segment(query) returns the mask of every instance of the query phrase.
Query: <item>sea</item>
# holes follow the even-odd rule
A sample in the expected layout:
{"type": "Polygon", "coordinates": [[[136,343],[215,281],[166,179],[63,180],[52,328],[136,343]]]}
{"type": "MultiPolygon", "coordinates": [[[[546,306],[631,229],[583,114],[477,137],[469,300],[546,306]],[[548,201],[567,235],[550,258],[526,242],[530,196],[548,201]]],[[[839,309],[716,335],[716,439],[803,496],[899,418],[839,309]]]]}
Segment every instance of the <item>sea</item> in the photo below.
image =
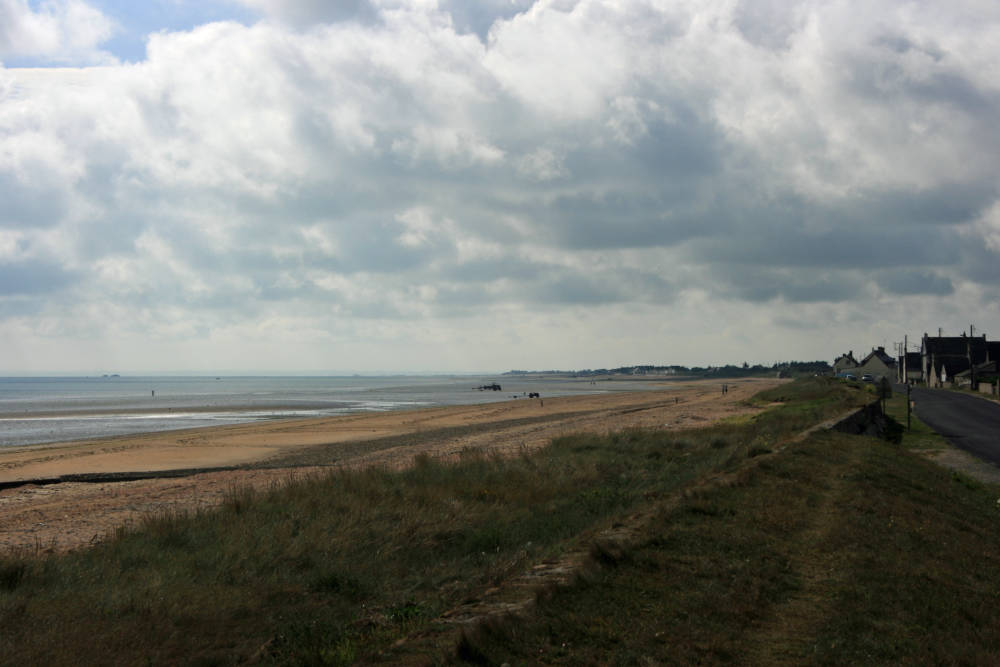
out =
{"type": "Polygon", "coordinates": [[[478,404],[525,398],[533,392],[548,397],[664,388],[664,383],[638,379],[597,380],[587,377],[537,375],[489,376],[351,376],[347,377],[265,376],[150,376],[138,377],[113,375],[101,377],[0,377],[0,448],[270,420],[317,417],[452,405],[478,404]],[[501,390],[480,389],[497,383],[501,390]]]}

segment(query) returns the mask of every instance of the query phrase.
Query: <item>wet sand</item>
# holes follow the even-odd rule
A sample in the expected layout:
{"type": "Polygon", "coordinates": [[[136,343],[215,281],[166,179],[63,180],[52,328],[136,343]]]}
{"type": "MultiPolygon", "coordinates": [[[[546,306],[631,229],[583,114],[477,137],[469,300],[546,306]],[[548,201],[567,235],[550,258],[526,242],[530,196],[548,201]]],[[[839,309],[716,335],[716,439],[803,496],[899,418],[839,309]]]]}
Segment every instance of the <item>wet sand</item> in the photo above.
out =
{"type": "Polygon", "coordinates": [[[702,381],[670,383],[670,389],[541,399],[519,399],[499,403],[244,424],[0,450],[0,483],[29,482],[0,490],[0,548],[41,554],[82,547],[100,540],[116,527],[141,520],[142,516],[169,511],[185,511],[217,505],[237,486],[261,488],[301,476],[318,474],[333,467],[406,466],[418,455],[451,458],[470,448],[509,453],[542,446],[558,435],[576,432],[604,432],[632,427],[676,429],[705,425],[724,417],[754,412],[742,402],[758,391],[782,382],[774,379],[748,379],[728,383],[728,394],[721,394],[721,383],[702,381]],[[178,477],[94,483],[31,484],[29,480],[46,480],[66,475],[152,472],[229,468],[178,477]]]}

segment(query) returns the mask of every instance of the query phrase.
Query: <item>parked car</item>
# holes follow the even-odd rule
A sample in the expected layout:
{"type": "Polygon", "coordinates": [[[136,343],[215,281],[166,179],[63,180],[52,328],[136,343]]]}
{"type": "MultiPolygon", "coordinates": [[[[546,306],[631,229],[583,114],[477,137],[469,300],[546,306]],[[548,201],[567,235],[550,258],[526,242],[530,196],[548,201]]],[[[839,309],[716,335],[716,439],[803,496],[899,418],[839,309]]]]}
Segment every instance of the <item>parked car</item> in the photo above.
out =
{"type": "Polygon", "coordinates": [[[862,375],[862,381],[865,382],[873,383],[875,381],[873,375],[868,373],[862,375]]]}

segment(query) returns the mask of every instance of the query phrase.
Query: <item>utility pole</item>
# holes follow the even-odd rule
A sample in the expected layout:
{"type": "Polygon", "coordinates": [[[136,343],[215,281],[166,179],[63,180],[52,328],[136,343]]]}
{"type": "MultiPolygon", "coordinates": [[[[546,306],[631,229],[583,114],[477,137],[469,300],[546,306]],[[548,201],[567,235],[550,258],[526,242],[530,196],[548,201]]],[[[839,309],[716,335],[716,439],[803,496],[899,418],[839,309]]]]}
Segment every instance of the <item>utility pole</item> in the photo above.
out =
{"type": "Polygon", "coordinates": [[[896,382],[906,382],[906,342],[903,343],[896,343],[896,358],[900,361],[896,366],[896,382]]]}
{"type": "Polygon", "coordinates": [[[908,376],[908,370],[906,364],[908,341],[908,335],[904,334],[902,361],[902,371],[903,381],[906,387],[907,432],[910,432],[911,412],[911,387],[908,376]]]}
{"type": "Polygon", "coordinates": [[[975,377],[975,364],[974,364],[971,352],[971,345],[972,337],[974,334],[974,325],[970,324],[970,335],[967,341],[967,354],[970,367],[970,388],[974,391],[978,390],[975,377]]]}
{"type": "Polygon", "coordinates": [[[908,370],[906,361],[907,357],[908,341],[908,335],[904,333],[904,338],[902,354],[902,380],[907,386],[909,385],[908,370]]]}
{"type": "Polygon", "coordinates": [[[907,420],[907,431],[910,431],[911,425],[911,385],[907,381],[906,388],[906,398],[907,420]]]}

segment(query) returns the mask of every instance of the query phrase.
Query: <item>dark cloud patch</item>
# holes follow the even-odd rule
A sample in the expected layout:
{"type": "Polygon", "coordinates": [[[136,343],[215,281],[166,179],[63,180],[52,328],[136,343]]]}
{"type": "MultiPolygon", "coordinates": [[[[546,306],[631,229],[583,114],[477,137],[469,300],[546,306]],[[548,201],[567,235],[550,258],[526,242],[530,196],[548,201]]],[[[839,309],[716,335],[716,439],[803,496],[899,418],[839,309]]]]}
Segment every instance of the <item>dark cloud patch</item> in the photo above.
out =
{"type": "Polygon", "coordinates": [[[570,276],[562,275],[532,284],[529,288],[531,293],[527,296],[528,300],[544,305],[580,306],[608,304],[622,301],[625,295],[618,285],[613,282],[603,281],[597,277],[587,276],[570,276]]]}
{"type": "Polygon", "coordinates": [[[541,238],[549,237],[558,246],[575,249],[599,249],[673,246],[681,242],[711,232],[702,211],[689,209],[696,202],[663,200],[656,192],[619,190],[600,194],[574,194],[557,197],[536,222],[541,238]]]}
{"type": "Polygon", "coordinates": [[[286,285],[276,282],[261,281],[249,297],[256,306],[258,299],[269,308],[278,307],[284,312],[293,312],[310,319],[321,318],[325,316],[370,318],[375,319],[399,319],[406,316],[391,299],[392,286],[386,285],[377,298],[353,298],[339,289],[331,289],[318,284],[314,276],[304,275],[300,284],[286,285]]]}
{"type": "Polygon", "coordinates": [[[87,233],[77,240],[77,249],[81,258],[88,261],[115,255],[131,255],[134,251],[136,239],[148,228],[149,222],[140,212],[109,212],[108,214],[87,223],[87,233]]]}
{"type": "Polygon", "coordinates": [[[77,281],[80,277],[76,272],[66,269],[58,263],[50,260],[20,260],[11,262],[0,262],[0,296],[23,295],[41,296],[59,292],[77,281]]]}
{"type": "MultiPolygon", "coordinates": [[[[917,98],[929,103],[942,102],[959,112],[972,116],[977,116],[985,121],[994,120],[1000,108],[1000,96],[994,91],[984,91],[971,80],[957,73],[950,72],[938,75],[925,82],[914,84],[911,88],[917,98]]],[[[992,139],[988,135],[985,139],[992,139]]],[[[990,142],[995,145],[995,140],[990,142]]]]}
{"type": "Polygon", "coordinates": [[[488,290],[480,283],[443,283],[437,285],[436,294],[434,300],[435,312],[446,315],[457,316],[465,315],[480,308],[490,306],[504,301],[504,295],[498,293],[494,290],[488,290]]]}
{"type": "Polygon", "coordinates": [[[69,210],[68,191],[54,186],[48,187],[42,182],[35,180],[24,182],[13,174],[0,171],[0,224],[0,228],[48,228],[57,226],[69,210]]]}
{"type": "Polygon", "coordinates": [[[719,128],[695,107],[681,99],[664,98],[665,93],[649,83],[636,84],[635,95],[611,101],[600,134],[582,142],[579,136],[567,139],[575,149],[566,153],[565,165],[574,182],[600,186],[613,183],[621,187],[652,187],[676,197],[690,193],[692,186],[718,174],[727,148],[719,128]]]}
{"type": "Polygon", "coordinates": [[[947,266],[961,262],[962,246],[955,234],[946,227],[916,224],[902,224],[907,218],[898,211],[891,211],[896,220],[890,222],[872,210],[870,219],[860,220],[854,218],[863,211],[852,206],[839,219],[835,210],[810,215],[798,225],[783,221],[789,210],[779,211],[776,217],[778,223],[773,222],[767,209],[751,211],[741,217],[741,225],[733,236],[720,236],[692,241],[691,247],[696,256],[711,262],[723,262],[736,265],[868,269],[916,265],[929,266],[947,266]]]}
{"type": "Polygon", "coordinates": [[[873,227],[885,228],[894,233],[904,230],[915,235],[936,234],[934,228],[965,224],[976,220],[1000,196],[1000,187],[990,182],[952,182],[921,188],[869,189],[821,204],[799,195],[784,193],[763,200],[748,190],[750,184],[743,184],[741,190],[730,187],[724,191],[717,208],[722,215],[731,218],[735,227],[794,230],[807,229],[817,232],[845,232],[849,234],[873,227]]]}
{"type": "Polygon", "coordinates": [[[40,299],[33,295],[7,296],[0,295],[0,321],[10,318],[35,316],[40,314],[44,311],[46,304],[45,300],[40,299]]]}
{"type": "Polygon", "coordinates": [[[381,220],[360,224],[356,222],[335,227],[340,248],[337,254],[339,264],[345,272],[400,273],[417,269],[436,259],[453,254],[453,245],[448,239],[436,234],[430,235],[424,240],[408,244],[404,240],[407,229],[396,221],[381,220]]]}
{"type": "MultiPolygon", "coordinates": [[[[789,329],[795,331],[806,331],[827,330],[831,325],[827,322],[819,322],[807,318],[783,317],[774,317],[774,324],[785,329],[789,329]]],[[[750,343],[757,342],[752,340],[750,343]]]]}
{"type": "Polygon", "coordinates": [[[360,173],[357,182],[343,182],[333,179],[307,183],[289,189],[272,198],[263,200],[246,196],[235,196],[233,202],[236,214],[243,216],[246,225],[256,232],[268,229],[273,233],[282,234],[282,228],[295,229],[317,223],[376,215],[390,216],[395,209],[392,200],[382,191],[383,200],[379,202],[376,193],[369,191],[369,182],[360,173]]]}
{"type": "Polygon", "coordinates": [[[938,62],[944,57],[944,53],[937,46],[932,44],[926,45],[919,45],[906,36],[898,33],[888,33],[877,36],[873,41],[874,44],[888,49],[898,54],[905,54],[912,51],[929,56],[933,61],[938,62]]]}
{"type": "Polygon", "coordinates": [[[1000,250],[991,248],[979,239],[971,238],[965,241],[962,260],[956,268],[960,276],[991,288],[1000,285],[1000,250]]]}
{"type": "Polygon", "coordinates": [[[668,111],[651,102],[653,98],[633,100],[622,116],[614,121],[622,125],[616,130],[631,138],[629,144],[593,147],[570,152],[565,158],[565,169],[577,186],[573,191],[546,197],[543,218],[536,203],[532,211],[541,236],[562,247],[580,249],[654,247],[668,247],[689,239],[717,232],[731,214],[727,210],[731,205],[722,192],[730,186],[719,180],[726,148],[718,128],[682,102],[672,103],[668,111]],[[592,183],[592,190],[578,186],[592,183]]]}
{"type": "Polygon", "coordinates": [[[773,50],[779,50],[787,48],[789,40],[799,28],[799,19],[794,11],[790,11],[788,4],[785,0],[743,0],[737,6],[734,13],[734,23],[739,32],[747,41],[756,46],[773,50]]]}
{"type": "Polygon", "coordinates": [[[861,90],[891,92],[926,102],[943,103],[973,115],[978,115],[985,111],[996,111],[998,100],[996,95],[982,89],[967,77],[952,69],[944,69],[947,53],[933,43],[919,43],[902,34],[885,34],[876,37],[872,43],[894,54],[890,58],[877,61],[870,67],[857,66],[854,70],[854,80],[861,84],[861,90]],[[913,54],[924,57],[939,67],[934,70],[923,69],[917,74],[907,67],[903,59],[913,54]]]}
{"type": "Polygon", "coordinates": [[[881,48],[887,57],[880,58],[868,53],[858,53],[846,56],[842,70],[852,93],[882,106],[888,98],[897,102],[908,101],[915,104],[944,106],[957,114],[956,121],[963,117],[978,118],[985,121],[996,117],[1000,101],[1000,97],[993,91],[984,89],[968,76],[954,68],[946,68],[943,62],[945,55],[935,47],[918,47],[905,36],[893,35],[876,38],[875,45],[881,48]],[[918,69],[908,60],[914,51],[936,64],[933,69],[926,67],[918,69]]]}
{"type": "Polygon", "coordinates": [[[767,302],[780,298],[788,302],[799,303],[833,302],[848,301],[859,298],[865,282],[865,276],[842,271],[830,271],[781,270],[754,268],[743,271],[734,270],[730,267],[716,267],[711,273],[712,279],[717,282],[723,292],[742,300],[758,303],[767,302]]]}
{"type": "Polygon", "coordinates": [[[678,293],[675,286],[658,274],[629,268],[611,269],[598,269],[576,268],[514,261],[508,264],[501,260],[484,264],[480,272],[466,265],[461,271],[448,270],[448,282],[434,282],[438,287],[434,302],[436,306],[454,314],[471,312],[478,308],[496,304],[524,304],[539,308],[571,306],[604,305],[623,302],[644,303],[670,303],[678,293]],[[469,280],[453,280],[458,273],[471,271],[469,280]],[[509,266],[518,270],[507,270],[509,266]]]}
{"type": "Polygon", "coordinates": [[[299,273],[314,269],[347,274],[367,273],[380,274],[399,274],[420,270],[435,260],[452,258],[455,253],[453,240],[443,231],[434,230],[408,237],[410,230],[397,219],[370,216],[359,213],[350,219],[326,221],[317,227],[333,246],[327,250],[303,233],[305,226],[294,220],[252,220],[233,231],[233,238],[222,247],[215,246],[210,235],[203,235],[198,228],[190,225],[158,226],[157,230],[189,265],[198,270],[213,273],[243,275],[268,278],[286,271],[299,273]]]}
{"type": "MultiPolygon", "coordinates": [[[[327,0],[285,0],[279,3],[268,2],[269,9],[282,20],[298,27],[305,28],[318,23],[328,23],[350,21],[368,24],[375,22],[379,16],[377,9],[367,0],[338,0],[334,2],[327,0]]],[[[251,6],[258,4],[250,1],[251,6]]]]}
{"type": "Polygon", "coordinates": [[[614,303],[666,303],[671,301],[676,293],[676,288],[659,274],[627,268],[612,270],[597,270],[560,268],[543,273],[533,280],[524,282],[513,287],[515,301],[536,303],[540,305],[562,305],[566,306],[589,305],[602,305],[614,303]]]}
{"type": "Polygon", "coordinates": [[[717,173],[721,164],[720,157],[723,147],[716,125],[706,122],[691,108],[677,104],[671,106],[671,117],[668,121],[662,114],[647,113],[643,120],[647,131],[636,141],[634,157],[639,162],[639,168],[646,177],[642,180],[661,181],[665,186],[680,181],[688,182],[701,179],[717,173]]]}
{"type": "MultiPolygon", "coordinates": [[[[845,203],[841,209],[852,222],[861,225],[951,225],[971,222],[981,215],[982,211],[992,204],[998,196],[998,187],[995,183],[985,182],[960,183],[953,182],[920,189],[896,189],[879,192],[869,192],[845,203]]],[[[827,216],[835,216],[839,211],[836,207],[828,211],[827,216]]]]}
{"type": "Polygon", "coordinates": [[[945,296],[954,293],[954,287],[950,279],[930,271],[915,269],[897,269],[880,273],[876,277],[876,281],[880,287],[891,293],[906,296],[921,295],[945,296]]]}
{"type": "Polygon", "coordinates": [[[543,265],[528,261],[520,257],[512,255],[501,257],[495,257],[450,264],[441,271],[441,277],[449,281],[465,283],[487,283],[499,280],[532,281],[541,277],[548,268],[543,265]]]}

